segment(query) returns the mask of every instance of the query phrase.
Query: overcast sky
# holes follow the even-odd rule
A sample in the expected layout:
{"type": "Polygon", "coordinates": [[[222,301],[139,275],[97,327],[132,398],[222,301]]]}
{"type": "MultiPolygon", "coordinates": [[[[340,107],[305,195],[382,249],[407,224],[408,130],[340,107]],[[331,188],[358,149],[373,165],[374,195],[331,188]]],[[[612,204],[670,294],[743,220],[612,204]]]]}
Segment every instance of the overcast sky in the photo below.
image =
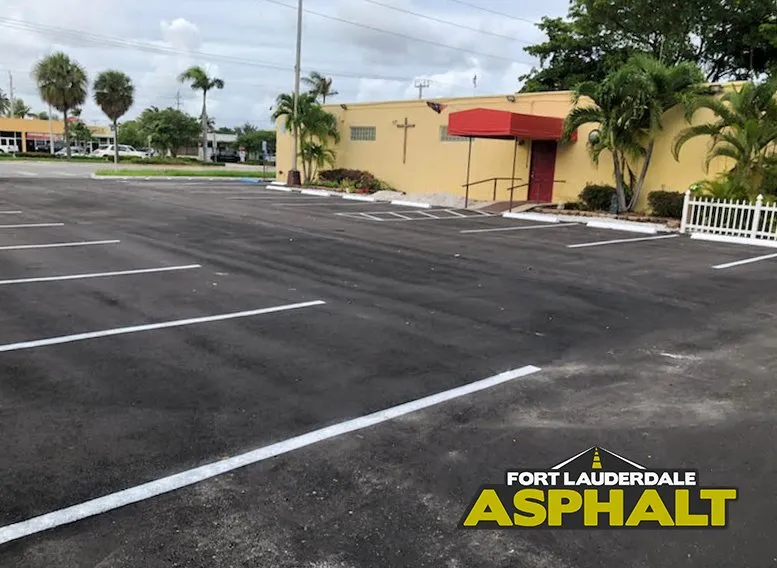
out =
{"type": "MultiPolygon", "coordinates": [[[[295,43],[296,0],[132,0],[125,2],[110,0],[0,0],[0,88],[8,93],[8,70],[13,74],[15,96],[23,98],[34,111],[45,110],[29,76],[35,61],[54,50],[63,50],[82,64],[91,78],[104,69],[115,68],[130,74],[136,86],[136,103],[127,117],[136,115],[149,105],[174,106],[179,88],[183,111],[199,114],[200,96],[176,82],[177,74],[192,64],[202,65],[226,82],[225,89],[209,95],[209,113],[220,126],[233,126],[249,121],[267,128],[271,107],[277,93],[292,90],[295,43]]],[[[424,98],[513,92],[519,88],[518,78],[535,63],[521,48],[543,38],[532,24],[543,16],[565,15],[568,0],[468,0],[463,4],[455,0],[305,0],[302,60],[303,74],[315,69],[332,77],[339,94],[334,100],[344,102],[417,98],[414,79],[425,76],[431,81],[424,98]],[[380,3],[428,17],[390,9],[380,3]],[[457,23],[460,28],[434,19],[457,23]],[[477,74],[477,89],[472,85],[477,74]]],[[[90,123],[104,122],[104,117],[90,99],[82,116],[90,123]]]]}

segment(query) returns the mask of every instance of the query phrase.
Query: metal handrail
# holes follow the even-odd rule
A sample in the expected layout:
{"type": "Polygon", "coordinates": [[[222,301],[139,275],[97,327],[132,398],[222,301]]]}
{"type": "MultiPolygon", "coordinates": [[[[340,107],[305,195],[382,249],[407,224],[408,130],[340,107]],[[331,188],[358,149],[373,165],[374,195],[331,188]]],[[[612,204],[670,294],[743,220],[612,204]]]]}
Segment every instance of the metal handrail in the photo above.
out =
{"type": "MultiPolygon", "coordinates": [[[[510,200],[509,207],[508,211],[511,211],[513,207],[514,197],[514,189],[522,187],[528,187],[531,182],[527,182],[527,183],[516,185],[506,189],[510,192],[510,200]]],[[[566,180],[553,180],[553,183],[566,183],[566,180]]]]}
{"type": "Polygon", "coordinates": [[[461,187],[467,187],[490,181],[501,180],[511,180],[515,179],[517,180],[523,178],[501,177],[493,177],[473,182],[470,182],[466,184],[462,184],[461,187]]]}
{"type": "Polygon", "coordinates": [[[493,192],[492,201],[496,200],[497,187],[498,181],[503,180],[509,180],[513,181],[518,180],[523,180],[519,177],[491,177],[493,178],[488,178],[474,182],[470,182],[461,186],[466,188],[465,195],[465,208],[468,207],[469,197],[469,190],[471,186],[476,185],[487,182],[493,181],[494,185],[493,188],[493,192]]]}

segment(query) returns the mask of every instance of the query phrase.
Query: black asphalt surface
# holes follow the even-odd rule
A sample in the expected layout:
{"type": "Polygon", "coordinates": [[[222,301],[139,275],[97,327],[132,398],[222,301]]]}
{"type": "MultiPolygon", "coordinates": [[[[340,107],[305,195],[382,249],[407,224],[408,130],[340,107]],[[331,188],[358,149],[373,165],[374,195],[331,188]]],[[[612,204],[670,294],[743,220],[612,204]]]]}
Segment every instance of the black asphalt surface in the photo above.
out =
{"type": "Polygon", "coordinates": [[[0,215],[0,246],[119,239],[121,243],[67,248],[0,250],[1,280],[200,264],[197,270],[0,286],[0,345],[87,332],[322,300],[324,306],[0,353],[0,527],[525,365],[537,365],[542,372],[396,420],[286,454],[171,493],[0,546],[1,567],[315,567],[319,568],[418,567],[540,567],[769,566],[776,565],[774,487],[777,476],[775,259],[718,271],[711,266],[770,253],[764,249],[695,241],[684,237],[570,250],[570,244],[645,236],[578,226],[463,234],[463,230],[537,225],[498,217],[377,222],[337,214],[405,210],[400,207],[274,192],[249,184],[0,179],[0,210],[22,210],[22,215],[0,215]],[[455,526],[480,484],[498,482],[508,467],[549,467],[596,444],[650,467],[698,467],[704,485],[741,487],[727,531],[462,531],[455,526]],[[2,224],[64,222],[63,228],[3,229],[2,224]]]}

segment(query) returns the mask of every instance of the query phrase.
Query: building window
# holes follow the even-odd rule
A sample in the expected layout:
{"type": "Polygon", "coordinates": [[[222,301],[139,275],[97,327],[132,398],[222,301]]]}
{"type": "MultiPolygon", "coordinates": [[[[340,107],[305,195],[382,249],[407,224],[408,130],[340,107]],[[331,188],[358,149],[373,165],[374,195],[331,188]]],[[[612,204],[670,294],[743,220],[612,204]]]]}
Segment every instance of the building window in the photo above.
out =
{"type": "Polygon", "coordinates": [[[357,127],[350,127],[350,141],[376,141],[376,127],[369,127],[359,126],[357,127]]]}
{"type": "Polygon", "coordinates": [[[457,136],[452,136],[448,134],[448,126],[440,126],[440,142],[454,142],[467,141],[468,139],[467,137],[457,136]]]}

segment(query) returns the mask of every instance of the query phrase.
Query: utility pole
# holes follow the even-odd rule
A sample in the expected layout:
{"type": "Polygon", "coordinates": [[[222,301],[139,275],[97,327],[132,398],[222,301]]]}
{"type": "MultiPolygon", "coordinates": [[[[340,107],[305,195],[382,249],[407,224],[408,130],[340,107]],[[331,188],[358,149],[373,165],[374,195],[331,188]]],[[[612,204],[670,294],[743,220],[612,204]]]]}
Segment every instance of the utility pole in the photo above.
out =
{"type": "Polygon", "coordinates": [[[9,69],[8,73],[9,77],[9,100],[10,104],[9,113],[8,112],[9,117],[13,118],[14,114],[14,99],[13,78],[12,73],[9,69]]]}
{"type": "Polygon", "coordinates": [[[292,119],[293,121],[293,154],[291,164],[291,168],[288,173],[287,180],[287,185],[292,186],[301,185],[301,181],[300,174],[297,168],[297,162],[299,150],[299,141],[297,124],[299,109],[301,62],[302,28],[303,0],[298,0],[297,17],[296,56],[294,72],[295,73],[294,90],[294,103],[292,119]]]}
{"type": "Polygon", "coordinates": [[[181,107],[180,92],[180,87],[177,91],[176,96],[176,107],[179,112],[181,107]]]}
{"type": "Polygon", "coordinates": [[[415,88],[417,88],[419,93],[418,99],[420,100],[423,98],[423,90],[430,87],[430,81],[427,79],[417,79],[414,84],[415,88]]]}

